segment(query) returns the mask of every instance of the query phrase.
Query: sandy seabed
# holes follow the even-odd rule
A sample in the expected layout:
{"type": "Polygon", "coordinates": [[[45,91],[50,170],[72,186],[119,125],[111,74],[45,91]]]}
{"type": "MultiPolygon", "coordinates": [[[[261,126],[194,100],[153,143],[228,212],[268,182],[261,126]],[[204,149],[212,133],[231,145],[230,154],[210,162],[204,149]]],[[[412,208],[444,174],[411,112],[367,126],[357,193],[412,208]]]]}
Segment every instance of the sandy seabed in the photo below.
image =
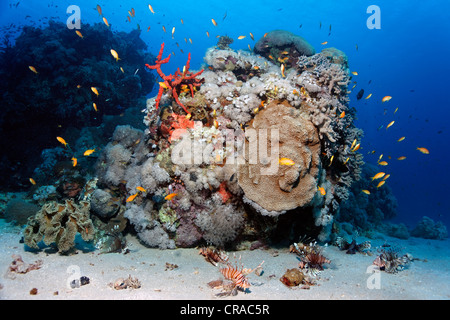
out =
{"type": "Polygon", "coordinates": [[[287,288],[279,279],[289,269],[297,267],[298,261],[295,254],[289,253],[287,248],[273,248],[266,250],[238,251],[245,268],[254,268],[264,260],[262,275],[258,276],[252,273],[248,276],[251,286],[249,291],[222,298],[215,296],[221,290],[210,288],[206,283],[223,278],[218,269],[206,261],[198,253],[198,249],[161,250],[144,247],[137,239],[131,236],[127,237],[129,254],[118,253],[100,254],[93,252],[84,253],[79,250],[77,254],[66,256],[54,253],[24,251],[24,245],[20,243],[22,229],[6,223],[0,219],[0,300],[78,300],[82,299],[97,300],[126,300],[130,299],[151,300],[323,300],[448,300],[450,296],[450,240],[430,240],[415,238],[404,240],[383,236],[384,239],[371,240],[373,250],[385,243],[398,246],[418,259],[412,262],[408,268],[395,274],[390,274],[385,272],[373,273],[371,266],[375,256],[359,254],[349,255],[333,246],[329,246],[324,249],[324,255],[332,261],[317,277],[317,284],[305,290],[299,287],[287,288]],[[25,263],[33,263],[39,259],[43,262],[40,269],[21,274],[8,275],[8,268],[12,261],[13,254],[21,256],[25,263]],[[108,285],[120,278],[126,278],[130,275],[142,283],[139,289],[115,290],[108,285]],[[70,288],[70,281],[79,276],[89,277],[90,283],[76,288],[70,288]],[[173,269],[167,269],[166,263],[179,266],[173,269]],[[37,288],[37,295],[29,294],[33,288],[37,288]],[[371,288],[378,283],[380,288],[371,288]]]}

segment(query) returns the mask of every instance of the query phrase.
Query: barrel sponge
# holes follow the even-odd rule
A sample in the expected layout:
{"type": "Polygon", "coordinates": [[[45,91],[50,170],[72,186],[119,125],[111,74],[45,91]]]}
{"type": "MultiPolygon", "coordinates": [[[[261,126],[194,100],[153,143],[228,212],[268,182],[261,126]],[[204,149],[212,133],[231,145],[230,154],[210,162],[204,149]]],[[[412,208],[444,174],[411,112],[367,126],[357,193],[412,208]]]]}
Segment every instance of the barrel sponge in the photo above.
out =
{"type": "Polygon", "coordinates": [[[288,47],[294,47],[298,51],[299,55],[311,56],[315,54],[315,49],[302,37],[285,30],[274,30],[267,33],[265,37],[260,38],[255,45],[254,51],[264,56],[264,53],[270,52],[270,49],[274,47],[281,49],[284,49],[288,47]]]}
{"type": "MultiPolygon", "coordinates": [[[[267,128],[267,156],[270,160],[261,156],[260,150],[256,162],[251,159],[256,159],[255,148],[246,147],[243,156],[245,164],[239,166],[238,177],[239,184],[245,193],[245,197],[254,202],[269,212],[280,212],[305,206],[309,204],[317,191],[317,182],[320,165],[320,143],[317,130],[306,115],[286,102],[273,101],[256,115],[250,126],[259,132],[267,128]],[[279,131],[279,154],[272,154],[272,148],[276,141],[272,141],[272,132],[275,128],[279,131]],[[295,165],[278,165],[279,158],[288,158],[294,161],[295,165]],[[279,167],[268,175],[268,168],[275,163],[279,167]]],[[[260,141],[258,141],[258,149],[260,149],[260,141]]],[[[262,139],[261,134],[257,139],[262,139]]]]}
{"type": "Polygon", "coordinates": [[[90,203],[86,201],[80,201],[78,205],[72,200],[65,200],[64,204],[58,203],[54,201],[47,202],[35,215],[28,220],[28,224],[24,231],[24,240],[26,245],[32,248],[39,249],[38,243],[42,240],[47,246],[55,242],[60,253],[65,253],[73,247],[76,233],[80,233],[83,240],[88,241],[92,240],[94,235],[95,230],[92,222],[89,217],[90,203]]]}

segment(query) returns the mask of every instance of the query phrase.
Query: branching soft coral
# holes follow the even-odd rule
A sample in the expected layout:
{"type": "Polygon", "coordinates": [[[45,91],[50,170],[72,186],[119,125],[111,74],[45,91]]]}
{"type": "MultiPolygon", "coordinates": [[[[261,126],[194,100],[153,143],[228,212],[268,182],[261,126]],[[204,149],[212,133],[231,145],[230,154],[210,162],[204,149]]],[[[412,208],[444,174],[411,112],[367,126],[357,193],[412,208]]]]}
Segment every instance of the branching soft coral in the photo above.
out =
{"type": "Polygon", "coordinates": [[[182,73],[179,68],[178,68],[174,75],[171,74],[167,76],[163,73],[161,69],[161,65],[169,62],[171,55],[161,60],[164,48],[164,43],[162,43],[161,48],[158,55],[154,65],[153,66],[146,64],[146,67],[152,70],[156,70],[160,76],[164,81],[162,84],[161,82],[156,100],[156,108],[158,108],[162,95],[165,89],[167,89],[172,92],[172,95],[176,102],[184,109],[186,113],[189,113],[185,106],[180,102],[178,95],[181,91],[188,87],[190,89],[192,97],[194,96],[194,87],[200,87],[204,80],[195,78],[200,75],[204,71],[203,69],[196,73],[189,72],[191,55],[189,53],[187,62],[182,73]]]}

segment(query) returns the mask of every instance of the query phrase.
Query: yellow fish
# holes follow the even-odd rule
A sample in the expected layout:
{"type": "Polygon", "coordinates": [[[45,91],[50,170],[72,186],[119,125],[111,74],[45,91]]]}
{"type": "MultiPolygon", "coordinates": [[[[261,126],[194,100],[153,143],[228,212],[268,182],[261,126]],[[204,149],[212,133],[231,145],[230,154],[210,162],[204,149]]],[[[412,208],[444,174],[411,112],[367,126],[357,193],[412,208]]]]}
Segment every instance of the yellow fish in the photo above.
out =
{"type": "Polygon", "coordinates": [[[174,37],[175,27],[172,28],[172,34],[171,32],[172,38],[174,37]]]}
{"type": "Polygon", "coordinates": [[[321,45],[325,45],[329,42],[327,41],[323,42],[322,41],[321,45]]]}
{"type": "Polygon", "coordinates": [[[390,174],[389,174],[385,175],[386,176],[382,179],[384,180],[387,180],[390,176],[390,174]]]}
{"type": "Polygon", "coordinates": [[[168,201],[172,200],[176,195],[177,197],[177,193],[172,193],[168,195],[164,198],[164,199],[168,201]]]}
{"type": "Polygon", "coordinates": [[[279,164],[284,165],[286,165],[291,166],[295,164],[296,163],[292,160],[288,158],[280,158],[279,160],[279,164]]]}
{"type": "Polygon", "coordinates": [[[346,165],[350,158],[348,156],[347,158],[344,162],[343,164],[346,165]]]}
{"type": "Polygon", "coordinates": [[[330,166],[331,166],[332,163],[334,159],[334,154],[330,159],[329,167],[330,166]]]}
{"type": "Polygon", "coordinates": [[[254,40],[254,36],[251,32],[249,33],[252,40],[254,40]]]}
{"type": "Polygon", "coordinates": [[[211,19],[212,22],[214,26],[217,26],[217,22],[213,19],[211,19]]]}
{"type": "Polygon", "coordinates": [[[243,35],[242,35],[238,37],[238,40],[241,40],[247,37],[243,35]]]}
{"type": "Polygon", "coordinates": [[[73,167],[77,166],[77,158],[73,157],[71,159],[73,163],[73,167]]]}
{"type": "Polygon", "coordinates": [[[354,140],[351,145],[350,149],[354,149],[352,148],[356,145],[357,139],[354,139],[354,140]]]}
{"type": "Polygon", "coordinates": [[[206,31],[207,37],[210,37],[210,35],[208,31],[206,31]]]}
{"type": "Polygon", "coordinates": [[[396,159],[398,160],[402,161],[400,160],[404,160],[407,158],[404,156],[402,156],[396,159]]]}
{"type": "Polygon", "coordinates": [[[382,161],[377,164],[384,166],[387,166],[389,164],[385,161],[382,161]]]}
{"type": "Polygon", "coordinates": [[[102,10],[100,6],[101,5],[96,4],[98,5],[96,7],[98,12],[101,17],[102,14],[102,10]]]}
{"type": "Polygon", "coordinates": [[[103,16],[103,21],[107,27],[111,27],[110,26],[106,18],[104,17],[103,16]]]}
{"type": "Polygon", "coordinates": [[[391,121],[386,127],[386,130],[390,127],[395,123],[395,121],[391,121]]]}
{"type": "Polygon", "coordinates": [[[386,96],[382,98],[382,103],[386,102],[392,99],[392,97],[390,96],[386,96]]]}
{"type": "Polygon", "coordinates": [[[79,30],[77,30],[75,31],[78,36],[83,39],[84,38],[82,34],[79,30]]]}
{"type": "Polygon", "coordinates": [[[93,103],[93,107],[96,112],[98,112],[98,109],[96,103],[93,103]]]}
{"type": "Polygon", "coordinates": [[[112,56],[116,59],[116,61],[120,60],[118,53],[113,49],[111,49],[110,52],[112,56]]]}
{"type": "Polygon", "coordinates": [[[95,94],[97,95],[95,96],[99,96],[99,93],[97,88],[95,87],[91,87],[92,92],[95,94]]]}
{"type": "Polygon", "coordinates": [[[394,114],[398,111],[398,107],[397,107],[394,112],[394,114]]]}
{"type": "Polygon", "coordinates": [[[159,82],[160,87],[162,87],[164,89],[168,89],[167,85],[163,82],[159,82]]]}
{"type": "Polygon", "coordinates": [[[378,179],[379,179],[385,176],[385,173],[384,172],[380,172],[378,173],[374,176],[372,177],[372,181],[378,179]]]}
{"type": "Polygon", "coordinates": [[[353,75],[357,76],[358,74],[358,72],[354,71],[350,73],[354,74],[353,75]]]}
{"type": "Polygon", "coordinates": [[[283,63],[281,66],[281,73],[283,78],[286,77],[284,72],[285,70],[285,66],[283,63]]]}
{"type": "Polygon", "coordinates": [[[396,141],[400,142],[404,140],[406,138],[404,136],[400,138],[396,141]]]}
{"type": "Polygon", "coordinates": [[[372,93],[370,93],[365,99],[367,100],[368,99],[372,96],[372,93]]]}
{"type": "Polygon", "coordinates": [[[149,4],[148,6],[150,11],[154,14],[155,14],[155,13],[151,5],[149,4]]]}
{"type": "Polygon", "coordinates": [[[124,72],[124,70],[121,66],[120,69],[123,74],[124,72]]]}
{"type": "Polygon", "coordinates": [[[88,156],[94,153],[95,151],[95,149],[89,149],[85,151],[83,155],[86,156],[88,156]]]}
{"type": "Polygon", "coordinates": [[[146,192],[146,189],[142,188],[144,187],[139,186],[137,187],[136,188],[136,189],[142,192],[146,192]]]}
{"type": "Polygon", "coordinates": [[[38,73],[35,67],[33,66],[29,66],[29,69],[36,74],[38,74],[38,73]]]}
{"type": "Polygon", "coordinates": [[[163,31],[166,32],[166,30],[165,26],[162,26],[163,31]]]}
{"type": "Polygon", "coordinates": [[[61,137],[57,137],[56,139],[66,147],[67,147],[68,143],[61,137]]]}
{"type": "Polygon", "coordinates": [[[425,154],[429,154],[429,150],[423,147],[419,147],[415,149],[418,150],[422,153],[425,154]]]}
{"type": "Polygon", "coordinates": [[[344,111],[340,114],[339,118],[341,118],[341,119],[345,117],[345,111],[344,111]]]}
{"type": "Polygon", "coordinates": [[[126,200],[126,202],[130,202],[134,200],[138,194],[137,192],[136,194],[129,196],[126,200]]]}
{"type": "Polygon", "coordinates": [[[360,143],[356,144],[354,148],[350,150],[353,152],[357,151],[357,149],[358,151],[360,147],[360,143]]]}
{"type": "Polygon", "coordinates": [[[385,184],[386,182],[387,181],[383,180],[379,182],[377,186],[377,188],[378,188],[385,184]]]}
{"type": "Polygon", "coordinates": [[[370,191],[363,189],[362,192],[368,195],[370,195],[370,191]]]}
{"type": "Polygon", "coordinates": [[[36,185],[36,183],[34,179],[33,178],[29,178],[30,183],[34,185],[36,185]]]}
{"type": "Polygon", "coordinates": [[[323,196],[326,195],[326,192],[324,188],[319,186],[318,189],[322,196],[323,194],[323,196]]]}

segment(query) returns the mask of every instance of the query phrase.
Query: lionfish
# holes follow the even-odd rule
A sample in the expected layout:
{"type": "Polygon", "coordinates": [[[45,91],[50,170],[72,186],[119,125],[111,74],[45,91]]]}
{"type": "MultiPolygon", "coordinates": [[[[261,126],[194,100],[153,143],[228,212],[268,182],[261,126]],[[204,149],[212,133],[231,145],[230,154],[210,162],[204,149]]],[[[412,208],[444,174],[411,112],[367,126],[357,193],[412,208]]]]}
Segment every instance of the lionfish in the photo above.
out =
{"type": "Polygon", "coordinates": [[[299,257],[299,265],[300,269],[306,269],[306,272],[313,276],[317,275],[321,271],[323,270],[323,264],[327,263],[328,264],[332,262],[321,254],[323,250],[316,242],[311,242],[310,245],[305,245],[300,242],[298,243],[294,243],[290,248],[290,252],[296,253],[299,257]]]}
{"type": "Polygon", "coordinates": [[[386,249],[380,249],[380,253],[374,261],[373,264],[377,266],[382,270],[388,273],[396,273],[399,271],[404,269],[412,260],[411,256],[408,254],[400,255],[400,248],[395,248],[390,247],[386,249]]]}
{"type": "Polygon", "coordinates": [[[346,250],[347,255],[348,254],[355,254],[356,252],[365,253],[371,248],[371,244],[370,241],[365,241],[359,244],[357,244],[355,239],[354,239],[350,242],[344,238],[342,237],[337,237],[335,244],[340,250],[346,250]]]}

